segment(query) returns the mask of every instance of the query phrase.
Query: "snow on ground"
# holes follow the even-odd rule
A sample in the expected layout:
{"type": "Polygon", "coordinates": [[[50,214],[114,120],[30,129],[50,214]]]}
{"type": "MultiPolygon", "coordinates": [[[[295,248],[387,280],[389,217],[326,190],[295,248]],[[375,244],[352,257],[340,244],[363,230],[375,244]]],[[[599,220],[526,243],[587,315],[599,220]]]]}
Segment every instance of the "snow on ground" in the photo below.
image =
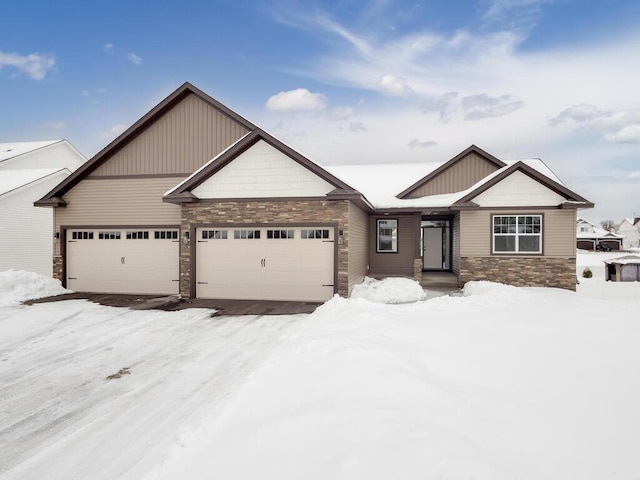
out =
{"type": "MultiPolygon", "coordinates": [[[[177,312],[139,311],[107,307],[76,300],[26,306],[14,304],[21,282],[40,286],[27,295],[44,296],[50,284],[38,278],[13,276],[13,281],[0,283],[0,479],[12,479],[254,479],[523,479],[640,479],[640,377],[636,374],[640,359],[640,321],[631,313],[640,307],[639,297],[605,300],[556,289],[514,287],[488,282],[468,282],[461,296],[447,296],[395,305],[388,302],[409,299],[395,282],[369,282],[360,293],[364,298],[334,298],[310,315],[282,316],[210,317],[210,310],[192,309],[177,312]]],[[[592,261],[579,256],[578,269],[592,261]]]]}
{"type": "Polygon", "coordinates": [[[31,272],[10,269],[5,271],[0,271],[0,306],[12,305],[16,305],[24,301],[62,294],[70,292],[62,287],[60,281],[31,272]]]}
{"type": "Polygon", "coordinates": [[[611,300],[633,298],[640,299],[640,282],[617,282],[605,281],[605,266],[604,261],[625,256],[631,254],[628,252],[595,252],[578,250],[576,264],[576,273],[579,283],[576,290],[579,295],[590,298],[607,299],[611,300]],[[589,268],[592,272],[592,278],[584,278],[583,275],[585,268],[589,268]]]}
{"type": "Polygon", "coordinates": [[[363,298],[375,302],[392,304],[409,303],[426,299],[426,293],[419,283],[412,279],[395,277],[391,277],[380,280],[366,277],[362,283],[354,287],[350,298],[363,298]]]}

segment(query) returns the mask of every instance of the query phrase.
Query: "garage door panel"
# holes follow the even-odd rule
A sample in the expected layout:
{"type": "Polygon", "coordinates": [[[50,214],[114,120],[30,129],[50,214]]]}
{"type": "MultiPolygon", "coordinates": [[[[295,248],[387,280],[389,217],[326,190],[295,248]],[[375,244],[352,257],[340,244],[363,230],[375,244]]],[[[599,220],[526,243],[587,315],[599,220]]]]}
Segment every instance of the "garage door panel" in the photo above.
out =
{"type": "MultiPolygon", "coordinates": [[[[246,231],[260,231],[259,238],[238,238],[233,229],[227,229],[227,239],[200,241],[196,242],[196,273],[197,279],[196,296],[204,298],[257,299],[275,300],[324,301],[333,296],[334,258],[333,227],[327,227],[310,229],[277,225],[272,227],[253,228],[248,226],[246,231]]],[[[212,231],[216,230],[199,229],[196,233],[198,239],[202,239],[202,230],[212,231]]]]}
{"type": "MultiPolygon", "coordinates": [[[[177,229],[169,232],[174,238],[155,238],[153,229],[137,229],[133,235],[141,238],[130,239],[132,232],[127,230],[69,230],[67,234],[66,257],[67,279],[67,287],[72,290],[105,293],[144,294],[177,294],[179,290],[179,246],[177,229]]],[[[166,229],[161,235],[167,236],[166,229]]]]}

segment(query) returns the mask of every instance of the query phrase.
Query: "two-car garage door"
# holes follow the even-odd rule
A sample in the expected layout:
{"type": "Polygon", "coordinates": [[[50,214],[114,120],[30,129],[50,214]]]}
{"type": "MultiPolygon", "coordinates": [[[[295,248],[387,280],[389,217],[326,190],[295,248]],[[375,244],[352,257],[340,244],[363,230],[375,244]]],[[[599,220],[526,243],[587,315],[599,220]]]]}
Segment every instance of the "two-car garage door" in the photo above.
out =
{"type": "Polygon", "coordinates": [[[66,285],[70,290],[88,292],[140,294],[179,294],[179,236],[178,229],[154,229],[150,228],[122,229],[71,229],[66,231],[66,285]]]}
{"type": "Polygon", "coordinates": [[[333,227],[319,227],[263,226],[259,227],[225,228],[201,228],[196,230],[196,297],[201,298],[250,299],[308,301],[326,301],[334,294],[334,268],[335,248],[333,227]]]}

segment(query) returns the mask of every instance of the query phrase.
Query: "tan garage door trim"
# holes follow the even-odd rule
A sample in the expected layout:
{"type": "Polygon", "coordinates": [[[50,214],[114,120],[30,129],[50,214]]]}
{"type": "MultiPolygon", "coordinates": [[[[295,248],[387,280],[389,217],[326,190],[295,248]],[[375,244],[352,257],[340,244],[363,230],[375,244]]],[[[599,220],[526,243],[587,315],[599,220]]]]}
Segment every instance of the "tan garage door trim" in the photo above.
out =
{"type": "MultiPolygon", "coordinates": [[[[93,224],[89,225],[60,225],[60,238],[55,241],[60,241],[60,254],[62,258],[62,278],[61,280],[63,287],[67,288],[67,232],[68,230],[91,229],[113,230],[122,229],[177,229],[179,233],[179,239],[181,239],[181,229],[180,225],[161,225],[157,224],[151,225],[130,225],[116,224],[98,225],[93,224]]],[[[180,241],[179,248],[179,256],[182,250],[182,244],[180,241]]]]}
{"type": "Polygon", "coordinates": [[[228,228],[226,229],[239,228],[247,229],[256,228],[267,228],[271,226],[286,226],[294,228],[319,227],[332,227],[334,231],[333,274],[333,286],[334,294],[338,293],[338,246],[340,242],[339,227],[336,222],[298,222],[294,223],[278,222],[270,223],[200,223],[191,225],[189,234],[190,242],[190,298],[196,298],[197,276],[196,267],[197,233],[197,229],[217,229],[228,228]]]}

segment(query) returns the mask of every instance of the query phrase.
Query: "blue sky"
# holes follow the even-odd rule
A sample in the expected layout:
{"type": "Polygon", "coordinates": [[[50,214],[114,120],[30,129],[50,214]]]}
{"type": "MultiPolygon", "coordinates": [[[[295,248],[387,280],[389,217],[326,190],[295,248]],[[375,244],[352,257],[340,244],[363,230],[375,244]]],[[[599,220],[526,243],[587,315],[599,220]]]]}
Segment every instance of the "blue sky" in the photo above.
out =
{"type": "Polygon", "coordinates": [[[266,1],[116,1],[100,5],[87,1],[44,2],[30,1],[3,3],[0,36],[0,142],[65,138],[90,157],[182,83],[187,80],[321,164],[342,163],[444,161],[473,143],[503,159],[541,157],[568,186],[597,204],[597,209],[578,213],[592,221],[640,214],[640,2],[633,0],[561,0],[397,1],[391,0],[316,2],[290,0],[266,1]]]}

